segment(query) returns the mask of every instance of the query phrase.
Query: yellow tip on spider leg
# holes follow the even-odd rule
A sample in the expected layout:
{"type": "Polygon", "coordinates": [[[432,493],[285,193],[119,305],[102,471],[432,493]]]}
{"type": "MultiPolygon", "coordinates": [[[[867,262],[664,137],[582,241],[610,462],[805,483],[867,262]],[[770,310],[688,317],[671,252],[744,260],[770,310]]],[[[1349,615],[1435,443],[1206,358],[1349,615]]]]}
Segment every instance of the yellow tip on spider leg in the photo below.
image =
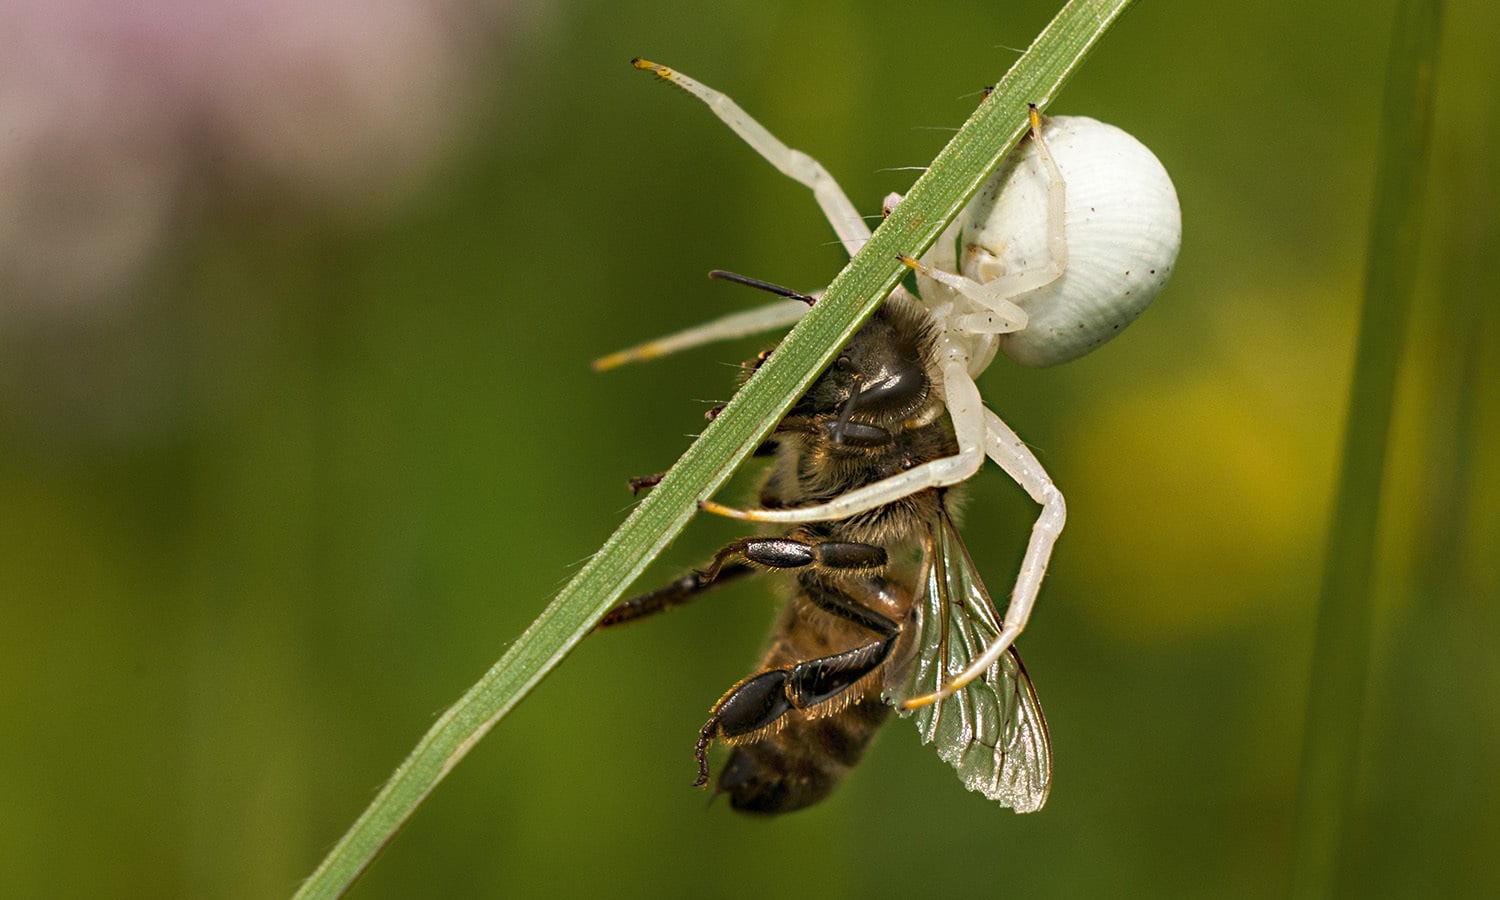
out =
{"type": "Polygon", "coordinates": [[[712,514],[736,519],[752,521],[760,521],[753,510],[743,510],[723,505],[711,500],[704,500],[699,502],[700,510],[712,514]]]}
{"type": "Polygon", "coordinates": [[[631,64],[638,69],[652,72],[661,78],[668,80],[672,78],[674,72],[670,68],[639,57],[631,59],[631,64]]]}
{"type": "Polygon", "coordinates": [[[933,269],[915,258],[904,254],[898,254],[897,259],[908,268],[920,274],[932,277],[933,269]]]}
{"type": "Polygon", "coordinates": [[[900,703],[899,708],[904,711],[909,711],[933,704],[943,698],[941,692],[935,692],[906,699],[900,703]]]}
{"type": "Polygon", "coordinates": [[[658,358],[664,354],[653,345],[645,345],[621,351],[598,358],[591,363],[592,370],[596,372],[602,372],[622,366],[629,363],[646,361],[658,358]]]}

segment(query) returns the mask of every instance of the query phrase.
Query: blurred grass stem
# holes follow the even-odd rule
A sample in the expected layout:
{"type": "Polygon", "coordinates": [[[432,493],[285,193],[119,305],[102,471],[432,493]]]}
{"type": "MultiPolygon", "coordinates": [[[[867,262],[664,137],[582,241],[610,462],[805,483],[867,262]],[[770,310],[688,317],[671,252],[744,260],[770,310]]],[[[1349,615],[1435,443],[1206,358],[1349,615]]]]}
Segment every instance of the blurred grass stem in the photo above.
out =
{"type": "Polygon", "coordinates": [[[298,897],[332,897],[341,894],[363,871],[443,778],[584,636],[696,512],[698,501],[711,497],[905,273],[897,254],[920,255],[1024,132],[1030,102],[1044,108],[1097,41],[1133,0],[1072,0],[1064,6],[949,143],[872,238],[830,284],[822,298],[632,514],[485,675],[435,723],[297,893],[298,897]]]}
{"type": "Polygon", "coordinates": [[[1387,75],[1373,209],[1367,253],[1364,300],[1346,423],[1339,484],[1328,540],[1308,698],[1299,791],[1292,896],[1318,898],[1339,895],[1340,868],[1350,865],[1349,834],[1358,794],[1359,746],[1369,667],[1373,594],[1372,577],[1382,485],[1398,370],[1415,287],[1430,150],[1441,0],[1402,0],[1397,4],[1387,75]]]}

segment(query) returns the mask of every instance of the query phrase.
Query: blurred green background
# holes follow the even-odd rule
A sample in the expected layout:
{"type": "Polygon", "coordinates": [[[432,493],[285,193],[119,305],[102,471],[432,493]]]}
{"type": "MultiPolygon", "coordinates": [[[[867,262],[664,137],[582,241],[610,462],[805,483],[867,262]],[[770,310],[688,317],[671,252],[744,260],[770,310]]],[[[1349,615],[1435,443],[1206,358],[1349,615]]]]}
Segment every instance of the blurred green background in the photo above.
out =
{"type": "MultiPolygon", "coordinates": [[[[119,132],[88,133],[52,167],[2,170],[77,223],[134,210],[109,258],[11,215],[0,299],[0,876],[5,896],[272,897],[291,893],[438,714],[489,666],[629,510],[625,479],[669,466],[763,341],[717,346],[603,376],[587,369],[595,356],[756,301],[703,275],[720,267],[815,290],[842,260],[809,195],[756,158],[698,104],[626,65],[643,54],[727,91],[788,142],[820,158],[867,211],[904,188],[1055,10],[1054,2],[491,4],[483,8],[412,0],[382,50],[357,6],[280,3],[278,17],[325,10],[297,57],[245,51],[231,28],[222,54],[274,74],[276,90],[192,99],[170,79],[129,79],[172,55],[160,21],[103,22],[132,53],[109,76],[161,101],[129,158],[159,173],[132,203],[95,209],[126,182],[108,162],[94,192],[68,193],[119,132]],[[43,250],[62,264],[26,267],[43,250]]],[[[745,820],[693,789],[692,743],[709,705],[751,666],[772,614],[771,592],[750,583],[658,621],[588,640],[470,755],[355,888],[354,896],[1267,896],[1286,890],[1316,597],[1357,322],[1391,3],[1210,4],[1146,0],[1113,29],[1052,108],[1119,123],[1152,147],[1175,177],[1186,235],[1174,282],[1127,335],[1068,367],[1034,372],[1000,362],[980,382],[991,404],[1029,441],[1068,497],[1070,520],[1023,648],[1049,717],[1057,767],[1048,808],[1019,818],[967,792],[906,723],[894,723],[830,802],[776,822],[745,820]]],[[[1424,267],[1399,389],[1378,556],[1375,641],[1352,860],[1344,883],[1350,894],[1492,896],[1500,891],[1500,610],[1500,333],[1495,3],[1459,0],[1445,21],[1424,267]]],[[[1012,578],[1035,507],[993,467],[974,482],[965,536],[992,588],[1012,578]]],[[[639,587],[673,578],[741,531],[732,522],[696,520],[639,587]]]]}

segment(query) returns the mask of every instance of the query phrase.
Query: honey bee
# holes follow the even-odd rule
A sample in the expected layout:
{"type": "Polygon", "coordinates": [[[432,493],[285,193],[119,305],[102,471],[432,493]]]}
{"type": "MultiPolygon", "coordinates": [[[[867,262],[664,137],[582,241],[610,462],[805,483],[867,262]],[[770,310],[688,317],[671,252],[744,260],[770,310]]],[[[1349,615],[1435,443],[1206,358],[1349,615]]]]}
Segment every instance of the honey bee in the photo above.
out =
{"type": "MultiPolygon", "coordinates": [[[[795,579],[756,673],[736,684],[715,704],[695,746],[701,787],[709,782],[708,749],[717,740],[733,747],[717,784],[737,811],[772,814],[794,811],[823,800],[862,755],[894,703],[932,692],[969,665],[1001,632],[996,613],[953,522],[954,489],[932,487],[846,518],[796,525],[781,535],[740,538],[723,547],[705,569],[613,608],[600,623],[607,628],[685,603],[730,580],[758,571],[785,571],[795,579]]],[[[935,337],[930,319],[914,303],[895,297],[881,307],[785,417],[772,434],[775,462],[759,498],[766,509],[792,509],[818,504],[956,451],[956,440],[934,377],[935,337]]],[[[1050,787],[1051,753],[1041,706],[1018,653],[1011,647],[965,690],[912,711],[925,741],[956,768],[966,786],[1022,813],[1041,808],[1050,787]]]]}

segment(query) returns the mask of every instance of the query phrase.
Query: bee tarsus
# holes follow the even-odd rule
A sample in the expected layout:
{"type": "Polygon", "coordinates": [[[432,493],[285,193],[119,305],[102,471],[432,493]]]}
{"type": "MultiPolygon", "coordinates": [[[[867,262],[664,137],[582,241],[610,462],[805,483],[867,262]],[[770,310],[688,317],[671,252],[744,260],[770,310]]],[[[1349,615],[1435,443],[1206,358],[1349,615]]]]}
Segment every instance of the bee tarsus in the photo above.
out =
{"type": "Polygon", "coordinates": [[[637,495],[642,491],[656,486],[665,477],[665,473],[658,473],[653,475],[641,476],[636,476],[629,479],[628,486],[632,493],[637,495]]]}

